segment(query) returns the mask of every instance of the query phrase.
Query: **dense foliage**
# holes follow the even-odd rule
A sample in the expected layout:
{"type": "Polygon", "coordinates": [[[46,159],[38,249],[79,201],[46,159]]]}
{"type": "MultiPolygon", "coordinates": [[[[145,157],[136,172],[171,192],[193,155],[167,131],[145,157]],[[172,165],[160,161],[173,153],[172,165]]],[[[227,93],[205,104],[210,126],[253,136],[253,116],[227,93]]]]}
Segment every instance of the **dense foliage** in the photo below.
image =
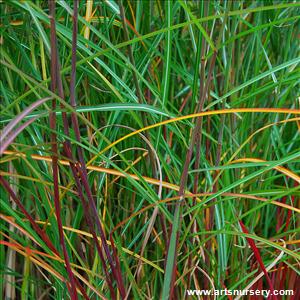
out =
{"type": "Polygon", "coordinates": [[[299,298],[299,240],[300,126],[299,93],[299,1],[187,1],[183,0],[123,1],[104,0],[68,1],[6,1],[1,3],[1,180],[1,283],[0,298],[9,299],[185,299],[187,289],[293,289],[295,293],[290,299],[299,298]]]}

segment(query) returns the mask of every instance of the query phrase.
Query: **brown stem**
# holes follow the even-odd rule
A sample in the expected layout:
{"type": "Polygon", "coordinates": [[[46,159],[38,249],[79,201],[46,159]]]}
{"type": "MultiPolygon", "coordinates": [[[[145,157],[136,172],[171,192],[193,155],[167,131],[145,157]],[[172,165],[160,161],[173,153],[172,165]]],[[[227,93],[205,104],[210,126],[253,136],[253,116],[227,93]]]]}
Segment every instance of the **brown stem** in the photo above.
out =
{"type": "MultiPolygon", "coordinates": [[[[72,300],[77,300],[78,298],[74,276],[71,268],[69,256],[67,251],[65,242],[62,222],[61,217],[61,211],[59,195],[58,164],[58,157],[57,136],[55,132],[56,128],[56,99],[53,99],[52,104],[52,111],[50,115],[50,127],[52,130],[51,136],[52,154],[52,170],[53,174],[54,194],[54,202],[57,221],[59,233],[60,242],[63,252],[67,272],[69,276],[71,287],[67,286],[72,300]]],[[[56,88],[56,83],[57,77],[55,73],[56,69],[57,62],[57,58],[55,46],[55,34],[56,36],[55,27],[55,1],[49,1],[50,17],[51,29],[51,59],[52,63],[51,68],[51,89],[55,94],[56,88]]]]}

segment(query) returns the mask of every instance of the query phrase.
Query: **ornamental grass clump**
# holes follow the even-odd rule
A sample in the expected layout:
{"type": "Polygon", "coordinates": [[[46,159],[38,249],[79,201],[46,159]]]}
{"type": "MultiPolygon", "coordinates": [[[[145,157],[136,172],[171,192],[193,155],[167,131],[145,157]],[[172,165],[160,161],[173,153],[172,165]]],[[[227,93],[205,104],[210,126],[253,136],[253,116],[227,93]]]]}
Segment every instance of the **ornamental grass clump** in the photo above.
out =
{"type": "Polygon", "coordinates": [[[196,299],[201,291],[210,291],[211,295],[200,299],[244,299],[238,292],[267,291],[267,299],[299,299],[299,291],[299,185],[300,181],[299,22],[300,3],[289,1],[194,1],[172,0],[164,1],[86,0],[12,1],[1,2],[1,72],[0,205],[1,231],[0,250],[1,272],[0,299],[196,299]]]}

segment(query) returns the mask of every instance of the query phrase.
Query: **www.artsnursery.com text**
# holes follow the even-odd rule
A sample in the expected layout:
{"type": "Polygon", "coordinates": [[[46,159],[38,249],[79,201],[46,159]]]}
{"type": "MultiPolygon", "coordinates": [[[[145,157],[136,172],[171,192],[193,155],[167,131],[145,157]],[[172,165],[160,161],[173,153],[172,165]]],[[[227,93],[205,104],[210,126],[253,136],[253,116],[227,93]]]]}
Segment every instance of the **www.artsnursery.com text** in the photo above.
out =
{"type": "Polygon", "coordinates": [[[223,290],[187,290],[186,293],[189,296],[249,296],[259,296],[261,295],[265,297],[273,296],[281,296],[290,295],[290,296],[294,295],[294,291],[292,290],[240,290],[233,290],[225,289],[223,290]]]}

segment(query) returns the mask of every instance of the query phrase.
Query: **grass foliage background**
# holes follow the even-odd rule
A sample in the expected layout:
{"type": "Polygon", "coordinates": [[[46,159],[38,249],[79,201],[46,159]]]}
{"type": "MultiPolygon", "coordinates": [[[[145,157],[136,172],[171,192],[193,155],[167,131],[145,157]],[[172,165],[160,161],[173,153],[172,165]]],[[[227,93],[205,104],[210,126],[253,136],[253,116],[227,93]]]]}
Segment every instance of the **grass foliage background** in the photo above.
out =
{"type": "Polygon", "coordinates": [[[56,44],[51,41],[48,1],[1,1],[1,126],[3,130],[12,119],[25,126],[17,129],[16,125],[8,132],[16,137],[2,140],[7,146],[1,157],[1,276],[0,295],[5,299],[119,299],[184,299],[186,289],[219,289],[242,289],[248,286],[259,289],[296,289],[299,278],[299,188],[300,177],[299,98],[299,1],[113,1],[91,0],[78,2],[78,33],[75,49],[73,28],[77,21],[73,16],[74,2],[61,0],[55,3],[56,44]],[[53,71],[62,81],[63,96],[52,84],[57,81],[50,76],[56,53],[62,67],[53,71]],[[19,118],[20,113],[38,100],[50,97],[19,118]],[[99,223],[106,237],[97,244],[95,236],[100,234],[99,223]],[[76,76],[71,71],[72,59],[76,59],[76,76]],[[56,157],[58,161],[58,179],[54,177],[56,157]],[[77,105],[72,105],[74,91],[77,105]],[[32,218],[40,230],[35,227],[28,216],[32,218]],[[167,120],[173,120],[160,125],[153,125],[167,120]],[[191,114],[205,112],[200,116],[191,114]]]}

